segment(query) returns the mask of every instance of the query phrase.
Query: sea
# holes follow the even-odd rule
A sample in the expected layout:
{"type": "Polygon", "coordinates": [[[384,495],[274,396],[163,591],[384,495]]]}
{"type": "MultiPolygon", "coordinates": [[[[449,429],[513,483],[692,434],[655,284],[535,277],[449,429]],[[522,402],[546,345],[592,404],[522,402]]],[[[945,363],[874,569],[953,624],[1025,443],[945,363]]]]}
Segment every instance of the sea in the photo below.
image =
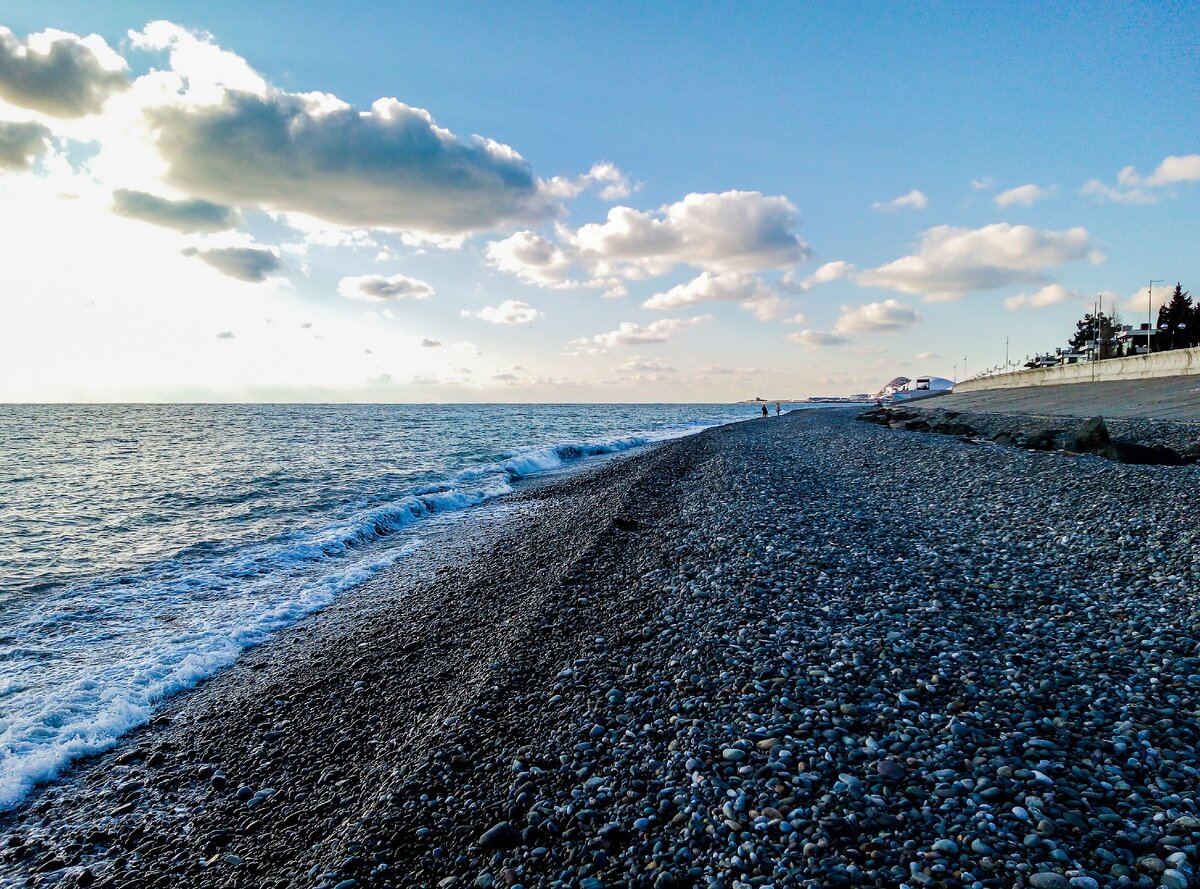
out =
{"type": "Polygon", "coordinates": [[[472,522],[472,509],[514,490],[532,476],[573,471],[599,459],[715,425],[758,417],[755,405],[0,405],[0,778],[0,812],[15,807],[36,785],[55,778],[75,759],[108,749],[126,731],[149,720],[164,699],[218,672],[245,651],[416,551],[426,519],[472,522]]]}

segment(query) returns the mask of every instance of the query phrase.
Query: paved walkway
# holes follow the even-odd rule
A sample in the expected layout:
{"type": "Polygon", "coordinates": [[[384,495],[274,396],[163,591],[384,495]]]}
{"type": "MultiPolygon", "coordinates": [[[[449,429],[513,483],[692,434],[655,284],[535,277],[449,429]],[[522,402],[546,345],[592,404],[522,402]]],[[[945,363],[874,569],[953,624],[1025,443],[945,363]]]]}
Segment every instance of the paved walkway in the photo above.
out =
{"type": "Polygon", "coordinates": [[[905,405],[953,410],[1085,417],[1099,415],[1110,417],[1163,419],[1200,423],[1200,374],[1147,380],[1128,380],[956,393],[922,402],[913,402],[905,405]]]}

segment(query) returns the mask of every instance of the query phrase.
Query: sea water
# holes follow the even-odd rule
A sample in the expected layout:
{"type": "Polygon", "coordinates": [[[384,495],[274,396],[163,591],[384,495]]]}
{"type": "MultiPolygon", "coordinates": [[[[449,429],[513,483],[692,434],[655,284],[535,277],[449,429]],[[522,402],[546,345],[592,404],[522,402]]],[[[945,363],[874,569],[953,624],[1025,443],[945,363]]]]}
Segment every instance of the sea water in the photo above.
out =
{"type": "Polygon", "coordinates": [[[754,405],[77,405],[0,407],[0,811],[14,806],[38,783],[51,779],[75,758],[101,751],[132,727],[147,721],[164,697],[197,684],[273,632],[328,604],[340,593],[385,569],[419,546],[420,523],[435,513],[470,522],[472,507],[507,493],[528,476],[587,464],[587,460],[758,414],[754,405]]]}

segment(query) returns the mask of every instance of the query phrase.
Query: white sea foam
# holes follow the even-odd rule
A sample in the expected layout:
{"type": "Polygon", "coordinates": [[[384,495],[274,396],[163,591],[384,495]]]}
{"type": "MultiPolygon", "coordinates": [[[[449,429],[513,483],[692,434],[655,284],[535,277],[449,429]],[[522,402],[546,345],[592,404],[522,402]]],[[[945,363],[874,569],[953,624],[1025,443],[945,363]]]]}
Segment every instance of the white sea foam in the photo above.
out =
{"type": "Polygon", "coordinates": [[[232,663],[248,647],[332,602],[339,593],[364,581],[412,551],[418,541],[395,533],[431,515],[466,509],[511,492],[518,479],[564,468],[585,458],[616,453],[699,430],[705,426],[681,426],[651,433],[530,448],[467,468],[448,479],[348,514],[346,518],[247,545],[222,541],[191,543],[170,558],[124,576],[101,578],[49,600],[35,600],[25,612],[15,611],[13,632],[0,645],[0,812],[15,805],[37,784],[57,777],[73,760],[110,748],[124,732],[147,721],[163,698],[193,686],[232,663]]]}

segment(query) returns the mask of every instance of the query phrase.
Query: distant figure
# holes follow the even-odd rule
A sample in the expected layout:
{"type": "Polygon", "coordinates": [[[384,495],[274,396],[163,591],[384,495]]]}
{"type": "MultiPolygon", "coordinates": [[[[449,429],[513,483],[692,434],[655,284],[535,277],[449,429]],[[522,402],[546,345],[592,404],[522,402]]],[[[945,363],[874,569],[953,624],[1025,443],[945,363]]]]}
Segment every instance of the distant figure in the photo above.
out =
{"type": "Polygon", "coordinates": [[[768,409],[766,404],[762,404],[762,416],[766,418],[769,414],[768,409]]]}
{"type": "Polygon", "coordinates": [[[776,403],[775,408],[776,417],[777,415],[778,417],[781,413],[781,407],[780,403],[776,403]]]}

